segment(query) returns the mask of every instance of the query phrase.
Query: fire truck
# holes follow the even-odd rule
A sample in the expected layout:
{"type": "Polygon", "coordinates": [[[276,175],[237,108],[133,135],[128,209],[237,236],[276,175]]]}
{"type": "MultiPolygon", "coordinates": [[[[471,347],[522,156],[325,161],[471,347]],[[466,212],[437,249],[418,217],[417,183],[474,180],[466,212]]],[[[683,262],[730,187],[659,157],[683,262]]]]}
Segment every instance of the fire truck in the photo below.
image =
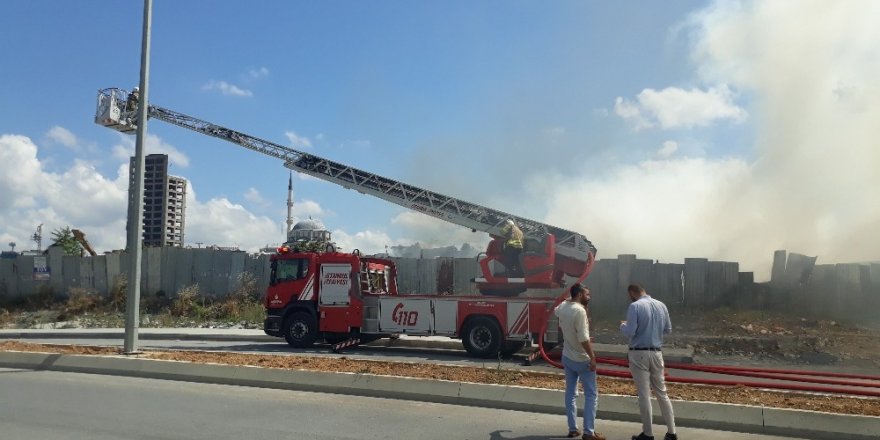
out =
{"type": "MultiPolygon", "coordinates": [[[[271,259],[271,277],[265,301],[267,313],[264,329],[267,334],[284,338],[294,347],[307,347],[319,340],[345,345],[396,334],[419,335],[443,335],[461,339],[466,350],[473,356],[488,357],[517,351],[530,341],[556,341],[556,326],[552,321],[553,298],[528,298],[519,295],[530,288],[558,288],[566,285],[566,278],[582,281],[591,271],[596,253],[594,245],[582,234],[514,215],[411,185],[274,143],[154,105],[148,105],[147,116],[223,140],[283,161],[285,167],[470,229],[487,233],[493,238],[485,252],[477,257],[481,276],[473,278],[481,296],[415,295],[398,295],[395,264],[390,259],[362,256],[359,252],[343,253],[328,249],[324,252],[299,252],[284,245],[271,259]],[[523,250],[519,256],[517,273],[504,266],[502,229],[507,220],[512,220],[524,233],[523,250]]],[[[136,133],[136,113],[145,109],[127,109],[125,105],[129,92],[118,87],[98,91],[95,123],[125,133],[136,133]]]]}

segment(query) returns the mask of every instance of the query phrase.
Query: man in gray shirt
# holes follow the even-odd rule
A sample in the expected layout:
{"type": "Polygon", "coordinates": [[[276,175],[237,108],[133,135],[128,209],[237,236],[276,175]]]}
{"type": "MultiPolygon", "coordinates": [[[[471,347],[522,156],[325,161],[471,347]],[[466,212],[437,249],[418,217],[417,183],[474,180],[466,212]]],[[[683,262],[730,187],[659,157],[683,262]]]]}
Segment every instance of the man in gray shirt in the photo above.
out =
{"type": "Polygon", "coordinates": [[[642,286],[635,284],[630,284],[627,291],[632,302],[627,309],[627,320],[621,322],[620,329],[629,338],[629,367],[636,385],[643,428],[642,433],[631,438],[635,440],[653,440],[652,422],[651,389],[653,388],[664,420],[667,426],[667,433],[663,440],[677,440],[673,410],[671,403],[666,392],[664,376],[664,363],[661,350],[664,334],[671,332],[672,327],[667,307],[661,301],[651,298],[642,286]]]}

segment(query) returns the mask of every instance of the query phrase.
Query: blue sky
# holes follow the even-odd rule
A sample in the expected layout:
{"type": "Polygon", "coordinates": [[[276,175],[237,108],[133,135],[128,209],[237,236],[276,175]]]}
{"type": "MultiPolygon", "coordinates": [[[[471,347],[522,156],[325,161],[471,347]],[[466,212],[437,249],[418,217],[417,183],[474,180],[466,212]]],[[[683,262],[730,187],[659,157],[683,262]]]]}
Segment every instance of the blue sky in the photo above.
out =
{"type": "MultiPolygon", "coordinates": [[[[774,248],[819,255],[822,262],[877,260],[880,220],[876,149],[880,62],[880,13],[875,2],[776,2],[772,3],[691,1],[646,3],[538,2],[176,2],[154,1],[150,103],[436,191],[582,232],[595,242],[604,258],[626,252],[670,262],[694,255],[742,262],[745,270],[766,271],[774,248]]],[[[93,124],[96,90],[107,87],[130,88],[138,83],[142,1],[8,1],[0,5],[0,213],[0,244],[15,240],[24,249],[37,223],[48,230],[67,225],[83,229],[100,251],[123,247],[127,163],[134,139],[93,124]]],[[[171,153],[174,173],[190,180],[186,242],[241,246],[250,250],[282,240],[288,171],[277,160],[158,121],[148,124],[149,151],[171,153]]],[[[420,243],[433,246],[486,243],[485,237],[322,181],[294,177],[296,216],[321,218],[344,247],[380,251],[386,245],[420,243]]]]}

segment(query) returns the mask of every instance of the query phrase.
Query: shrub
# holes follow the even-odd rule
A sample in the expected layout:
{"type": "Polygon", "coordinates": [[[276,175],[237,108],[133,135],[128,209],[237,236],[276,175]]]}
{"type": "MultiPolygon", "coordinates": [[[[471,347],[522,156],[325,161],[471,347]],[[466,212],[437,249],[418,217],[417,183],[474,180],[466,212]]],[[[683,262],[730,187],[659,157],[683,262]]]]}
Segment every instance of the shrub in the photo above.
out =
{"type": "Polygon", "coordinates": [[[68,298],[64,306],[64,313],[69,316],[74,316],[97,309],[101,302],[101,298],[96,291],[84,288],[71,288],[68,293],[68,298]]]}
{"type": "Polygon", "coordinates": [[[51,286],[45,285],[40,285],[35,294],[27,299],[29,308],[40,310],[51,308],[55,302],[55,297],[54,290],[51,286]]]}
{"type": "Polygon", "coordinates": [[[122,273],[115,277],[114,283],[110,291],[109,303],[114,310],[118,312],[124,310],[126,305],[127,292],[128,282],[126,273],[122,273]]]}
{"type": "Polygon", "coordinates": [[[197,316],[201,317],[204,313],[204,306],[200,302],[200,289],[198,284],[193,284],[182,288],[178,291],[176,296],[171,303],[169,310],[172,315],[180,317],[189,316],[197,316]]]}

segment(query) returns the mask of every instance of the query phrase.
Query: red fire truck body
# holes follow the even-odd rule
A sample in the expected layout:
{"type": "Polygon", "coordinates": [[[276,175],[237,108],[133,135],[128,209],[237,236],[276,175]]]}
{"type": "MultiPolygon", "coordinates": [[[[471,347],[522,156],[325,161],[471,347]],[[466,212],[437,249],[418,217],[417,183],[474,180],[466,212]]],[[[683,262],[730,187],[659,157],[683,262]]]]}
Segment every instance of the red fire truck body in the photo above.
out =
{"type": "Polygon", "coordinates": [[[263,327],[267,334],[285,338],[291,346],[308,347],[320,340],[335,344],[349,339],[370,340],[400,334],[424,336],[438,335],[461,339],[466,350],[473,356],[489,357],[516,352],[528,342],[536,339],[550,313],[554,300],[550,298],[521,298],[478,296],[423,295],[398,295],[396,281],[396,268],[392,260],[345,253],[300,253],[282,252],[271,257],[271,276],[266,298],[267,318],[263,327]]]}

